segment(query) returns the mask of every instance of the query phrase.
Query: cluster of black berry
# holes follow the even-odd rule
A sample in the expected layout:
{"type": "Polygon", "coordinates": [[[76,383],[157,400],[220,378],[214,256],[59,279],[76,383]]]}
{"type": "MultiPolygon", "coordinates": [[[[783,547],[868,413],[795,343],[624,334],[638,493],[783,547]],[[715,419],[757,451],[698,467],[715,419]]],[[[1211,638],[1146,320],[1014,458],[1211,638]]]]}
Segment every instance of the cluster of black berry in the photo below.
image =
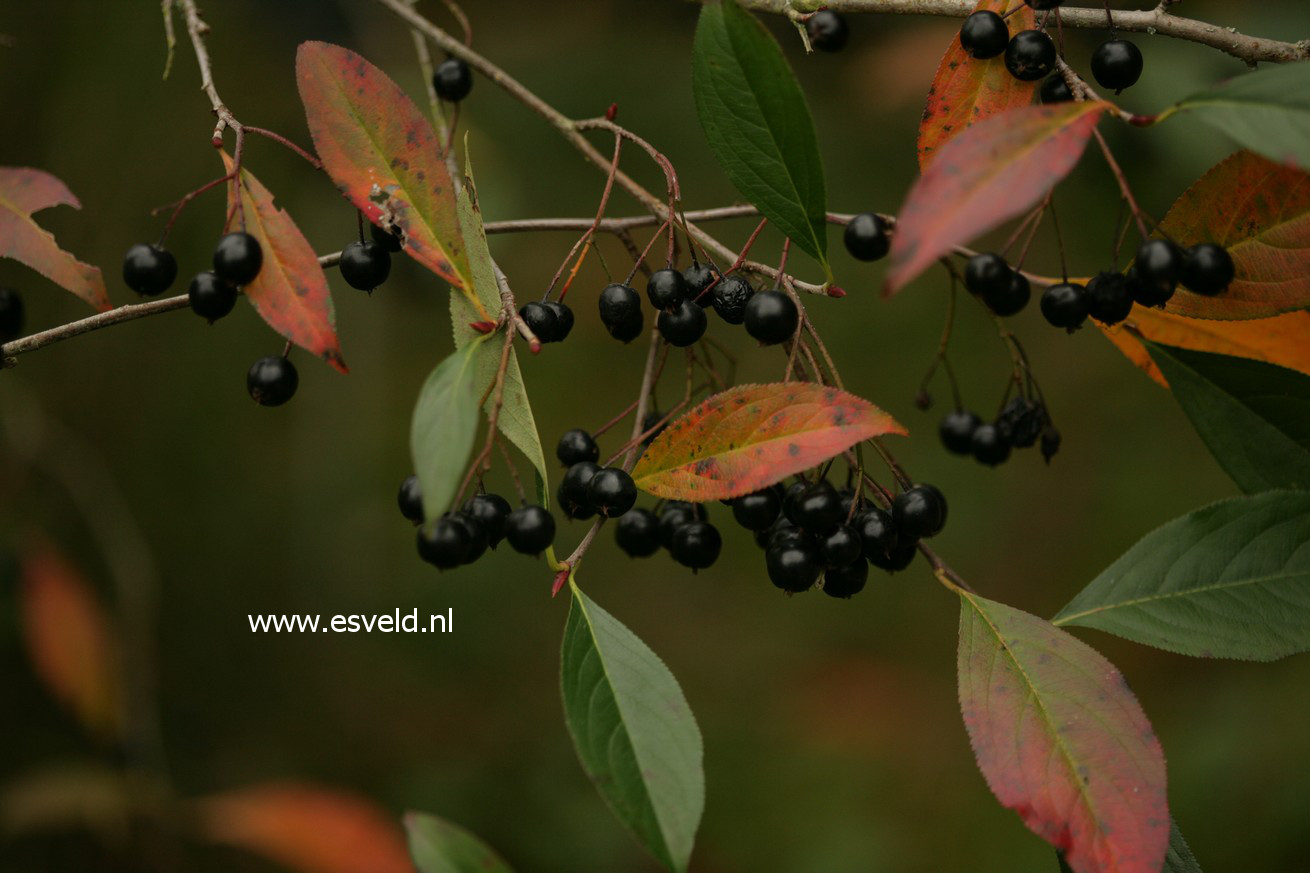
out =
{"type": "Polygon", "coordinates": [[[574,429],[564,433],[556,447],[556,457],[567,468],[557,491],[557,501],[562,511],[569,519],[580,520],[599,515],[608,518],[616,518],[630,511],[636,502],[637,489],[630,475],[623,469],[616,467],[602,467],[597,463],[599,459],[599,447],[590,434],[581,429],[574,429]]]}
{"type": "Polygon", "coordinates": [[[8,287],[0,286],[0,345],[21,337],[24,326],[25,314],[22,298],[16,290],[8,287]]]}
{"type": "Polygon", "coordinates": [[[520,310],[520,316],[542,343],[560,342],[567,338],[574,325],[574,314],[568,305],[559,301],[547,301],[526,303],[520,310]]]}
{"type": "Polygon", "coordinates": [[[939,424],[939,435],[947,450],[957,455],[972,456],[981,463],[990,466],[997,466],[1009,459],[1013,449],[1029,448],[1040,443],[1042,453],[1047,462],[1058,452],[1061,444],[1061,433],[1053,426],[1045,403],[1039,399],[1034,400],[1023,396],[1016,396],[1011,398],[995,421],[986,423],[976,414],[962,408],[948,413],[939,424]]]}
{"type": "MultiPolygon", "coordinates": [[[[1054,103],[1072,100],[1074,95],[1062,75],[1050,75],[1056,66],[1057,48],[1045,30],[1024,30],[1011,37],[1006,21],[994,11],[982,10],[973,13],[966,18],[960,32],[961,45],[973,58],[986,59],[1004,55],[1004,62],[1011,75],[1025,82],[1046,78],[1040,90],[1042,103],[1054,103]]],[[[1094,50],[1091,60],[1092,77],[1103,87],[1119,93],[1135,84],[1140,79],[1144,64],[1142,53],[1134,43],[1125,39],[1112,38],[1103,42],[1094,50]]],[[[1062,5],[1063,0],[1024,0],[1030,7],[1040,10],[1050,10],[1062,5]]]]}
{"type": "Polygon", "coordinates": [[[417,541],[418,553],[423,560],[443,570],[472,563],[503,540],[520,553],[537,556],[553,543],[556,528],[553,516],[540,505],[525,504],[512,511],[506,498],[493,493],[481,492],[468,499],[460,508],[425,526],[421,490],[417,476],[411,475],[402,482],[396,500],[403,516],[418,526],[417,541]]]}
{"type": "MultiPolygon", "coordinates": [[[[756,291],[745,278],[737,275],[722,276],[711,266],[695,262],[683,272],[667,267],[652,273],[647,283],[647,297],[658,313],[657,326],[663,338],[676,348],[689,346],[701,340],[709,323],[704,309],[711,307],[727,324],[744,325],[748,334],[766,346],[790,340],[799,325],[799,311],[791,297],[779,289],[756,291]]],[[[640,295],[630,285],[615,283],[603,289],[598,300],[601,321],[613,337],[623,342],[629,342],[641,334],[645,322],[640,295]]]]}

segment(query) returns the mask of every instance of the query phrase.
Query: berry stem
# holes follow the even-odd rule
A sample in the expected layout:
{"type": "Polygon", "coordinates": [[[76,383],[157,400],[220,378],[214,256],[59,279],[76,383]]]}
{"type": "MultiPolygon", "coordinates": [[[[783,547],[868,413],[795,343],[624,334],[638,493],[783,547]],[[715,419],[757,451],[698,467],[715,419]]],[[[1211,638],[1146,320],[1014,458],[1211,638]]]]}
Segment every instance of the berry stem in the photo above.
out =
{"type": "Polygon", "coordinates": [[[163,210],[173,206],[173,210],[160,236],[158,245],[162,247],[166,241],[174,225],[184,208],[193,200],[200,195],[210,190],[228,182],[233,178],[232,174],[227,174],[205,184],[183,196],[180,200],[156,208],[150,211],[152,216],[163,210]]]}
{"type": "Polygon", "coordinates": [[[1150,234],[1143,213],[1134,195],[1123,171],[1113,154],[1108,144],[1098,129],[1093,128],[1093,134],[1104,157],[1111,170],[1136,223],[1143,239],[1149,238],[1150,234]]]}
{"type": "Polygon", "coordinates": [[[243,130],[249,133],[253,133],[269,139],[283,146],[297,154],[318,170],[322,170],[323,166],[319,159],[301,147],[285,137],[270,130],[258,127],[243,125],[243,130]]]}
{"type": "Polygon", "coordinates": [[[953,368],[947,356],[956,313],[959,282],[959,276],[953,265],[946,261],[951,277],[951,283],[948,295],[946,316],[936,353],[920,384],[920,393],[925,395],[938,366],[942,366],[947,375],[951,391],[955,410],[963,409],[962,398],[953,368]]]}
{"type": "MultiPolygon", "coordinates": [[[[591,248],[597,228],[604,217],[619,165],[623,138],[616,133],[613,156],[599,203],[596,215],[590,227],[585,231],[579,242],[583,247],[558,297],[559,301],[563,302],[572,282],[591,248]]],[[[547,300],[561,273],[557,272],[542,300],[547,300]]],[[[574,254],[571,250],[569,258],[574,254]]],[[[574,250],[579,246],[575,243],[574,250]]]]}

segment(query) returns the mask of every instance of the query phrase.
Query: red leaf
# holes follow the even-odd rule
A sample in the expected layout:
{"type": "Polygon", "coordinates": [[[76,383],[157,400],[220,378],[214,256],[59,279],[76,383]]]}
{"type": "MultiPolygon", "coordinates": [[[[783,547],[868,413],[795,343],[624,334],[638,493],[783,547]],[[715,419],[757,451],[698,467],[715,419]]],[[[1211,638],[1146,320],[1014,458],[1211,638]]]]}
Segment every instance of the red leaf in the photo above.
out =
{"type": "Polygon", "coordinates": [[[961,707],[974,754],[991,790],[1005,807],[1016,810],[1029,828],[1063,852],[1065,861],[1076,873],[1159,873],[1163,864],[1170,830],[1163,752],[1143,711],[1116,668],[1095,650],[1040,618],[963,591],[958,666],[961,707]]]}
{"type": "Polygon", "coordinates": [[[1031,106],[1005,112],[964,131],[941,148],[937,156],[910,191],[898,217],[885,293],[889,295],[900,289],[938,259],[958,246],[1035,206],[1076,165],[1106,104],[1086,102],[1047,106],[1031,106]]]}
{"type": "MultiPolygon", "coordinates": [[[[272,328],[292,342],[326,361],[342,373],[348,372],[341,354],[335,327],[334,309],[327,281],[314,250],[289,215],[274,205],[274,197],[253,175],[243,168],[241,174],[241,195],[246,231],[258,239],[263,249],[263,266],[255,280],[244,288],[244,293],[259,314],[272,328]]],[[[222,157],[229,173],[232,168],[232,159],[223,151],[222,157]]],[[[233,209],[232,190],[229,185],[229,210],[233,209]]]]}
{"type": "Polygon", "coordinates": [[[121,725],[121,686],[117,642],[100,602],[75,568],[47,546],[37,546],[24,555],[22,565],[21,615],[25,646],[37,674],[54,696],[69,707],[89,730],[106,738],[118,735],[121,725]]]}
{"type": "Polygon", "coordinates": [[[456,210],[455,192],[443,157],[444,149],[423,112],[383,71],[348,49],[321,42],[302,42],[297,54],[297,82],[313,140],[324,167],[343,194],[375,224],[400,228],[407,254],[465,293],[484,321],[492,320],[472,293],[469,266],[456,210]]]}
{"type": "Polygon", "coordinates": [[[0,168],[0,257],[12,258],[30,267],[103,312],[111,307],[99,268],[81,262],[58,246],[53,236],[39,227],[30,216],[37,211],[59,205],[68,205],[80,210],[80,202],[58,178],[39,170],[26,168],[0,168]]]}
{"type": "Polygon", "coordinates": [[[659,497],[700,502],[734,497],[755,491],[821,463],[864,440],[884,434],[906,434],[905,429],[887,414],[863,399],[836,389],[809,383],[742,385],[712,396],[668,426],[645,451],[632,473],[638,487],[659,497]]]}
{"type": "MultiPolygon", "coordinates": [[[[937,151],[949,140],[964,130],[996,114],[1031,104],[1037,83],[1023,81],[1011,75],[1005,67],[1003,56],[982,60],[971,57],[963,48],[957,34],[942,60],[930,89],[919,130],[918,151],[920,169],[925,171],[937,151]]],[[[1022,0],[981,0],[974,9],[994,11],[1002,15],[1014,10],[1007,20],[1012,33],[1035,27],[1035,14],[1022,0]]]]}
{"type": "Polygon", "coordinates": [[[1194,294],[1181,287],[1166,306],[1168,312],[1199,318],[1220,319],[1259,319],[1310,306],[1310,175],[1301,170],[1277,164],[1251,152],[1238,152],[1211,169],[1175,203],[1161,225],[1162,231],[1184,246],[1210,242],[1226,246],[1234,260],[1237,278],[1222,295],[1210,297],[1194,294]]]}
{"type": "Polygon", "coordinates": [[[214,842],[240,847],[301,873],[413,873],[402,831],[385,811],[357,795],[302,784],[277,783],[239,789],[199,801],[200,820],[205,835],[214,842]]]}

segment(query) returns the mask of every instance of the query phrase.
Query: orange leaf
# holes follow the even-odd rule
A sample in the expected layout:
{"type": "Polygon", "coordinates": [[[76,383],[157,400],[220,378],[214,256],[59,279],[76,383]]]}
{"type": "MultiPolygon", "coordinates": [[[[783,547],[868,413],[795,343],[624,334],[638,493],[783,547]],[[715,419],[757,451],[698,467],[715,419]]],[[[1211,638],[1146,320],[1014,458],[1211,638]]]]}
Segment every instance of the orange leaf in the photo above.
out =
{"type": "MultiPolygon", "coordinates": [[[[1006,70],[1003,55],[985,60],[973,58],[964,49],[957,34],[943,58],[930,88],[919,130],[918,155],[921,170],[926,170],[938,149],[963,130],[998,113],[1031,104],[1037,83],[1018,80],[1006,70]]],[[[974,11],[991,10],[1003,16],[1012,9],[1017,9],[1007,20],[1012,33],[1035,27],[1035,14],[1022,0],[980,0],[974,11]]]]}
{"type": "MultiPolygon", "coordinates": [[[[258,239],[263,249],[263,266],[255,280],[244,288],[245,295],[266,323],[287,339],[326,361],[343,374],[348,371],[341,354],[335,327],[334,309],[326,277],[314,250],[290,216],[274,204],[274,196],[244,167],[241,172],[241,198],[246,231],[258,239]]],[[[222,158],[229,174],[233,164],[229,155],[223,151],[222,158]]],[[[229,185],[229,209],[233,209],[232,190],[229,185]]]]}
{"type": "Polygon", "coordinates": [[[893,294],[954,248],[1022,213],[1038,203],[1077,163],[1107,103],[1083,102],[1048,106],[1030,106],[1004,112],[965,130],[945,144],[911,189],[900,211],[891,250],[891,264],[884,293],[893,294]]]}
{"type": "Polygon", "coordinates": [[[891,433],[906,435],[905,429],[886,413],[859,397],[810,382],[739,386],[714,395],[668,426],[649,446],[632,472],[638,487],[658,497],[699,501],[726,499],[755,491],[819,464],[868,438],[891,433]]]}
{"type": "Polygon", "coordinates": [[[270,783],[211,796],[199,802],[200,823],[205,836],[213,842],[240,847],[301,873],[413,873],[401,827],[383,810],[368,800],[352,794],[299,783],[270,783]]]}
{"type": "Polygon", "coordinates": [[[103,608],[77,570],[48,546],[33,547],[22,558],[21,618],[25,645],[35,671],[53,695],[70,708],[87,728],[101,737],[115,737],[121,729],[121,681],[117,641],[103,608]]]}
{"type": "Polygon", "coordinates": [[[98,268],[79,261],[69,253],[59,248],[53,236],[39,227],[30,216],[37,211],[59,205],[68,205],[80,210],[81,204],[60,179],[40,170],[25,168],[0,168],[0,257],[9,257],[25,264],[103,312],[111,308],[101,273],[98,268]]]}
{"type": "Polygon", "coordinates": [[[1197,295],[1181,287],[1165,308],[1176,315],[1215,319],[1260,319],[1310,306],[1310,175],[1299,169],[1286,167],[1251,152],[1241,151],[1212,168],[1175,203],[1161,225],[1161,231],[1185,246],[1210,242],[1228,247],[1236,268],[1236,279],[1223,294],[1212,297],[1197,295]]]}
{"type": "Polygon", "coordinates": [[[1159,383],[1167,387],[1167,383],[1145,348],[1128,328],[1134,329],[1147,339],[1161,344],[1187,349],[1253,359],[1286,367],[1310,375],[1310,311],[1291,312],[1270,318],[1223,322],[1188,318],[1137,305],[1124,325],[1102,329],[1107,337],[1136,365],[1159,383]]]}

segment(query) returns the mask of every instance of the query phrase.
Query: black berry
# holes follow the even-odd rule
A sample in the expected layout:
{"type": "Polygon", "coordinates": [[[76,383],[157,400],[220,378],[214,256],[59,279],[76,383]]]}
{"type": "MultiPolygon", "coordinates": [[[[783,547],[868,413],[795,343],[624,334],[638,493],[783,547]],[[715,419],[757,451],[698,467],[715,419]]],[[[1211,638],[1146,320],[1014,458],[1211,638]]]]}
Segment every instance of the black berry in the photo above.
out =
{"type": "Polygon", "coordinates": [[[797,593],[810,589],[817,581],[823,568],[820,558],[815,548],[802,540],[774,543],[766,551],[766,568],[771,582],[777,587],[785,591],[797,593]]]}
{"type": "Polygon", "coordinates": [[[815,49],[827,52],[838,52],[845,46],[849,37],[849,26],[841,15],[831,10],[824,9],[814,13],[806,21],[806,31],[811,44],[815,49]]]}
{"type": "Polygon", "coordinates": [[[766,549],[772,546],[780,546],[804,542],[813,545],[812,539],[800,529],[785,518],[780,517],[775,524],[764,530],[757,531],[754,536],[757,546],[762,549],[766,549]]]}
{"type": "Polygon", "coordinates": [[[659,536],[661,545],[668,549],[672,547],[673,540],[677,530],[686,525],[697,521],[701,521],[705,518],[703,509],[698,505],[683,501],[671,501],[665,504],[659,515],[659,536]]]}
{"type": "Polygon", "coordinates": [[[1145,306],[1162,306],[1172,298],[1183,272],[1186,255],[1176,244],[1164,239],[1149,239],[1139,246],[1132,269],[1135,279],[1130,278],[1131,293],[1136,301],[1145,306]]]}
{"type": "Polygon", "coordinates": [[[917,553],[917,544],[914,540],[896,545],[885,554],[873,556],[869,559],[869,563],[890,573],[898,572],[907,568],[912,562],[917,553]]]}
{"type": "Polygon", "coordinates": [[[914,539],[929,538],[941,532],[946,522],[948,511],[947,503],[944,496],[939,489],[929,484],[917,484],[897,495],[892,504],[892,519],[902,539],[910,538],[914,539]]]}
{"type": "Polygon", "coordinates": [[[602,322],[613,337],[623,342],[628,342],[640,335],[643,327],[643,317],[640,298],[636,291],[628,286],[620,284],[611,284],[602,290],[599,299],[599,311],[602,322]]]}
{"type": "Polygon", "coordinates": [[[136,244],[129,248],[125,255],[122,275],[125,283],[130,289],[144,296],[157,296],[170,287],[176,279],[178,267],[174,256],[158,245],[136,244]]]}
{"type": "Polygon", "coordinates": [[[508,515],[505,526],[505,538],[512,548],[522,554],[538,555],[551,545],[555,536],[556,526],[553,516],[540,505],[528,504],[516,509],[508,515]]]}
{"type": "Polygon", "coordinates": [[[530,330],[543,342],[553,342],[557,332],[557,318],[554,312],[542,303],[533,301],[526,304],[520,309],[519,314],[530,330]]]}
{"type": "Polygon", "coordinates": [[[602,468],[590,477],[587,488],[587,503],[599,514],[608,518],[616,518],[628,512],[635,503],[637,495],[636,487],[630,475],[620,468],[602,468]]]}
{"type": "Polygon", "coordinates": [[[370,235],[373,241],[389,253],[397,253],[401,251],[402,247],[402,242],[400,236],[372,223],[370,226],[370,235]]]}
{"type": "Polygon", "coordinates": [[[440,99],[452,103],[459,103],[470,93],[473,83],[471,70],[463,60],[456,58],[449,58],[437,66],[432,77],[434,89],[440,99]]]}
{"type": "Polygon", "coordinates": [[[384,247],[373,241],[355,242],[348,243],[342,250],[339,266],[342,276],[352,288],[370,292],[383,283],[389,275],[391,267],[391,258],[384,247]]]}
{"type": "Polygon", "coordinates": [[[748,280],[736,275],[732,275],[724,278],[710,293],[710,300],[716,313],[728,324],[740,325],[744,322],[747,304],[755,293],[748,280]]]}
{"type": "Polygon", "coordinates": [[[939,435],[947,450],[957,455],[966,455],[971,452],[972,438],[974,432],[981,423],[980,419],[975,413],[965,410],[954,410],[943,417],[939,425],[939,435]]]}
{"type": "Polygon", "coordinates": [[[247,387],[250,395],[259,405],[273,407],[282,405],[293,397],[298,387],[298,373],[294,365],[285,357],[278,354],[259,358],[250,368],[247,375],[247,387]]]}
{"type": "Polygon", "coordinates": [[[1220,294],[1227,289],[1235,277],[1235,265],[1229,252],[1222,246],[1207,243],[1193,246],[1187,252],[1184,262],[1182,279],[1187,288],[1195,293],[1208,296],[1220,294]]]}
{"type": "Polygon", "coordinates": [[[632,557],[649,557],[660,549],[659,526],[656,516],[649,510],[642,508],[635,508],[621,516],[616,523],[616,542],[625,553],[632,557]]]}
{"type": "Polygon", "coordinates": [[[650,445],[667,427],[669,422],[665,420],[666,416],[663,412],[653,408],[643,417],[642,431],[645,435],[642,441],[644,445],[650,445]]]}
{"type": "Polygon", "coordinates": [[[574,325],[574,314],[568,305],[559,301],[548,301],[542,304],[555,315],[555,330],[550,342],[560,342],[567,338],[574,325]]]}
{"type": "Polygon", "coordinates": [[[861,537],[865,559],[878,566],[883,566],[877,561],[886,561],[888,555],[892,553],[900,543],[900,536],[889,513],[881,509],[871,508],[860,513],[854,521],[854,527],[861,537]]]}
{"type": "Polygon", "coordinates": [[[843,599],[848,599],[863,590],[867,582],[869,567],[867,562],[861,560],[841,566],[829,567],[825,572],[822,590],[830,596],[843,599]]]}
{"type": "Polygon", "coordinates": [[[1121,272],[1100,272],[1087,285],[1088,310],[1091,317],[1107,325],[1117,324],[1125,319],[1131,311],[1133,303],[1133,295],[1127,278],[1121,272]]]}
{"type": "Polygon", "coordinates": [[[424,512],[421,495],[421,487],[417,475],[411,474],[402,481],[397,494],[397,503],[403,517],[415,523],[421,523],[424,518],[424,512]]]}
{"type": "Polygon", "coordinates": [[[988,466],[998,466],[1009,458],[1012,448],[1005,433],[993,423],[980,425],[975,431],[972,438],[972,451],[975,458],[980,462],[988,466]]]}
{"type": "Polygon", "coordinates": [[[256,278],[262,266],[262,248],[258,240],[251,235],[242,231],[227,234],[220,239],[213,253],[213,269],[218,276],[237,286],[245,286],[256,278]]]}
{"type": "Polygon", "coordinates": [[[778,518],[781,511],[782,499],[779,489],[775,487],[770,487],[736,498],[732,503],[733,518],[743,527],[754,532],[768,529],[778,518]]]}
{"type": "Polygon", "coordinates": [[[719,531],[711,524],[701,521],[695,521],[682,526],[675,531],[670,547],[670,553],[675,561],[694,570],[709,568],[718,558],[722,548],[722,540],[719,531]]]}
{"type": "Polygon", "coordinates": [[[683,271],[687,297],[703,307],[709,307],[712,301],[711,295],[704,293],[719,276],[718,272],[711,266],[697,262],[694,263],[683,271]]]}
{"type": "Polygon", "coordinates": [[[817,535],[825,535],[833,530],[843,519],[840,497],[831,484],[825,481],[821,481],[809,487],[796,499],[794,512],[796,524],[809,533],[817,535]]]}
{"type": "Polygon", "coordinates": [[[1010,40],[1004,55],[1006,67],[1014,77],[1023,81],[1036,81],[1050,74],[1054,67],[1056,59],[1056,48],[1051,38],[1045,32],[1037,30],[1026,30],[1017,34],[1010,40]]]}
{"type": "Polygon", "coordinates": [[[877,214],[869,212],[856,215],[845,228],[844,235],[844,243],[849,253],[855,258],[862,261],[875,261],[885,256],[890,248],[890,239],[886,222],[877,214]]]}
{"type": "Polygon", "coordinates": [[[423,560],[441,569],[451,569],[465,562],[473,544],[470,529],[455,518],[447,516],[419,529],[417,536],[418,553],[423,560]]]}
{"type": "Polygon", "coordinates": [[[809,489],[810,483],[803,480],[797,480],[785,489],[783,499],[783,513],[786,519],[794,525],[798,523],[798,510],[800,499],[809,489]]]}
{"type": "Polygon", "coordinates": [[[1050,420],[1045,404],[1039,401],[1035,403],[1020,395],[1016,395],[1009,400],[996,423],[1003,433],[1008,435],[1008,441],[1014,448],[1029,448],[1035,444],[1042,430],[1050,420]]]}
{"type": "Polygon", "coordinates": [[[999,316],[1005,317],[1015,315],[1026,307],[1031,297],[1031,287],[1027,278],[1017,271],[1011,270],[1009,274],[1009,278],[1003,290],[993,290],[983,294],[983,300],[993,312],[999,316]]]}
{"type": "Polygon", "coordinates": [[[1062,438],[1060,431],[1052,425],[1048,423],[1041,435],[1040,442],[1041,452],[1046,463],[1049,464],[1051,459],[1057,454],[1061,446],[1062,438]]]}
{"type": "Polygon", "coordinates": [[[212,323],[230,313],[234,307],[237,299],[237,290],[234,286],[218,277],[215,273],[206,271],[198,274],[191,280],[188,290],[188,303],[193,312],[212,323]]]}
{"type": "Polygon", "coordinates": [[[479,523],[485,531],[491,548],[495,548],[503,538],[505,533],[506,521],[511,512],[511,506],[505,498],[493,493],[479,493],[467,500],[462,507],[462,512],[479,523]]]}
{"type": "Polygon", "coordinates": [[[744,323],[748,334],[764,345],[772,345],[786,341],[794,335],[799,322],[799,315],[796,305],[788,295],[778,290],[766,290],[754,294],[747,301],[744,312],[744,323]]]}
{"type": "Polygon", "coordinates": [[[601,469],[597,463],[585,461],[570,466],[565,474],[557,491],[557,497],[561,509],[568,518],[578,520],[590,518],[595,514],[595,508],[589,501],[589,485],[592,478],[601,469]]]}
{"type": "Polygon", "coordinates": [[[599,460],[599,447],[590,434],[584,430],[575,428],[565,432],[561,437],[556,448],[556,457],[566,468],[582,462],[595,462],[599,460]]]}
{"type": "Polygon", "coordinates": [[[658,310],[669,309],[681,303],[687,297],[687,286],[683,274],[672,268],[665,268],[654,272],[649,279],[647,285],[647,295],[652,305],[658,310]]]}
{"type": "Polygon", "coordinates": [[[21,297],[15,289],[0,286],[0,343],[8,342],[19,337],[22,333],[24,325],[24,306],[21,297]]]}
{"type": "Polygon", "coordinates": [[[462,563],[467,564],[473,563],[485,553],[490,543],[487,531],[479,521],[466,513],[462,512],[450,514],[450,520],[464,528],[469,538],[469,545],[464,556],[462,563]]]}
{"type": "Polygon", "coordinates": [[[819,541],[820,555],[825,565],[829,567],[841,567],[863,559],[863,540],[857,531],[849,525],[840,524],[819,541]]]}
{"type": "Polygon", "coordinates": [[[689,300],[684,299],[674,308],[660,311],[657,320],[657,324],[662,337],[675,347],[686,347],[698,342],[705,333],[707,326],[707,317],[703,308],[689,300]]]}
{"type": "Polygon", "coordinates": [[[1080,327],[1089,315],[1090,300],[1087,288],[1076,283],[1063,283],[1048,287],[1041,297],[1040,308],[1043,316],[1052,326],[1072,331],[1080,327]]]}
{"type": "Polygon", "coordinates": [[[970,293],[981,296],[1004,294],[1009,290],[1012,271],[1003,257],[994,253],[981,253],[971,256],[966,264],[964,274],[965,286],[970,293]]]}
{"type": "Polygon", "coordinates": [[[1074,99],[1072,91],[1062,75],[1057,73],[1050,76],[1044,80],[1039,90],[1039,98],[1041,103],[1047,105],[1069,102],[1074,99]]]}
{"type": "Polygon", "coordinates": [[[1112,39],[1102,43],[1094,50],[1091,60],[1092,73],[1098,84],[1117,93],[1132,86],[1140,79],[1144,63],[1141,51],[1133,42],[1122,39],[1112,39]]]}
{"type": "Polygon", "coordinates": [[[1005,51],[1010,40],[1008,28],[1003,18],[993,11],[982,10],[971,13],[965,20],[960,31],[961,45],[970,56],[979,59],[987,59],[999,56],[1005,51]]]}

